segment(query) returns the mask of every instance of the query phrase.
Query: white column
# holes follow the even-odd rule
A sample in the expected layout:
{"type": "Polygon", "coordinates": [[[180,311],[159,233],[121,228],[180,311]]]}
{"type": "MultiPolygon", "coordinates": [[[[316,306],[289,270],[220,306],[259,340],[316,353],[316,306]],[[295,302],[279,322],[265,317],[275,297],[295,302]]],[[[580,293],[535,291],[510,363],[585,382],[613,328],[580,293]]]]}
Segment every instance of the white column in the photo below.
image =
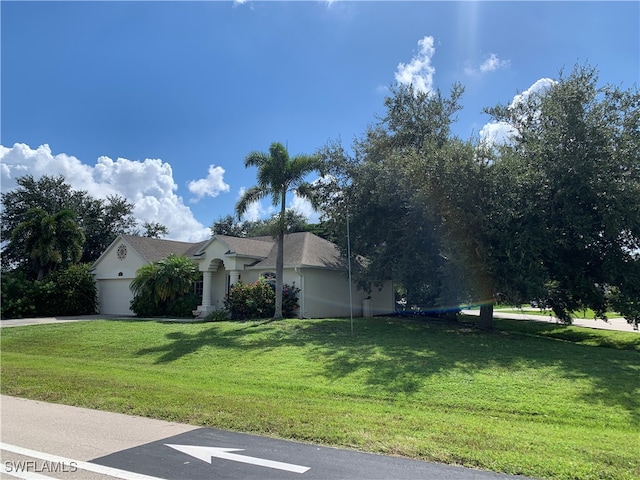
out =
{"type": "MultiPolygon", "coordinates": [[[[203,271],[203,283],[202,306],[207,307],[211,306],[212,275],[212,271],[203,271]]],[[[204,310],[207,311],[206,307],[204,310]]]]}
{"type": "Polygon", "coordinates": [[[236,270],[231,270],[229,275],[230,277],[230,286],[233,285],[234,285],[239,281],[240,277],[240,271],[236,270]]]}

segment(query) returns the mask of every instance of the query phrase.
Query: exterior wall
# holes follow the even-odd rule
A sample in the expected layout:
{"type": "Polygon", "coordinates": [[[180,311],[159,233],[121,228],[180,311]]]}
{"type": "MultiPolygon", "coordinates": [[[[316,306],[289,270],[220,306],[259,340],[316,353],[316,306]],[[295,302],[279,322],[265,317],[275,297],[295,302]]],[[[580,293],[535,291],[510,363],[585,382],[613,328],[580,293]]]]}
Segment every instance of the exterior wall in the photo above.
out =
{"type": "MultiPolygon", "coordinates": [[[[299,301],[303,309],[302,314],[305,318],[321,318],[350,316],[350,299],[348,279],[343,272],[309,268],[301,269],[304,291],[300,293],[305,297],[299,301]]],[[[354,287],[352,291],[353,316],[362,316],[362,307],[363,293],[354,287]]]]}
{"type": "Polygon", "coordinates": [[[375,287],[372,289],[370,303],[370,315],[383,315],[393,313],[395,312],[395,296],[392,282],[390,281],[385,283],[380,291],[375,287]]]}
{"type": "MultiPolygon", "coordinates": [[[[299,301],[300,307],[299,316],[303,318],[319,318],[346,317],[350,316],[348,277],[341,271],[313,268],[284,268],[284,283],[300,288],[299,301]]],[[[394,296],[391,282],[388,282],[381,291],[374,289],[371,293],[371,297],[365,304],[365,300],[369,296],[354,285],[351,293],[353,305],[353,315],[357,317],[387,314],[394,312],[394,296]]],[[[272,270],[243,271],[243,281],[249,283],[255,281],[261,275],[272,270]]]]}
{"type": "MultiPolygon", "coordinates": [[[[342,317],[350,316],[351,312],[349,301],[348,277],[342,272],[318,269],[304,269],[304,316],[310,318],[342,317]]],[[[389,314],[394,312],[394,295],[391,282],[387,282],[379,292],[375,287],[370,295],[353,285],[351,295],[353,315],[357,317],[389,314]]]]}

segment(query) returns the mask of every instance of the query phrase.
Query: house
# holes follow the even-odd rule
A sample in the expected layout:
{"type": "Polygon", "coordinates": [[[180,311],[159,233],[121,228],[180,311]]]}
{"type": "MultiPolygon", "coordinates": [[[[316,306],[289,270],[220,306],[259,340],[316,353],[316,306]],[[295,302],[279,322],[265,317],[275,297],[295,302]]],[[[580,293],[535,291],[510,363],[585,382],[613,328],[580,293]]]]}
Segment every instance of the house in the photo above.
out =
{"type": "MultiPolygon", "coordinates": [[[[248,238],[215,235],[206,242],[192,243],[125,235],[119,235],[94,264],[92,269],[98,290],[100,313],[118,315],[134,315],[129,307],[133,296],[129,286],[139,268],[147,263],[159,260],[171,254],[188,256],[196,262],[202,274],[202,301],[197,310],[200,316],[224,308],[224,299],[232,285],[241,280],[246,283],[251,283],[262,277],[272,278],[275,274],[277,243],[272,236],[248,238]]],[[[286,234],[284,245],[284,282],[300,288],[298,316],[302,318],[319,318],[349,316],[352,308],[353,316],[367,316],[392,313],[394,309],[394,294],[391,282],[387,282],[381,289],[374,288],[370,294],[358,289],[354,284],[350,292],[346,265],[335,244],[308,232],[286,234]]]]}

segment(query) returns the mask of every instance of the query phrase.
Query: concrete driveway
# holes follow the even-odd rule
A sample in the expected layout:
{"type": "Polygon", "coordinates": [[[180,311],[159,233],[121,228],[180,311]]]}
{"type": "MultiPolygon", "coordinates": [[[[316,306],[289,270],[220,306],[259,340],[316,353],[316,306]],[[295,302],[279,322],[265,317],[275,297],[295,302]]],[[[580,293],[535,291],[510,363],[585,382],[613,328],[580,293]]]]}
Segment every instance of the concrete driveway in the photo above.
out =
{"type": "Polygon", "coordinates": [[[59,323],[94,320],[99,319],[123,318],[127,318],[129,317],[98,314],[93,315],[66,316],[54,317],[31,318],[13,319],[4,319],[0,320],[0,327],[6,327],[55,323],[59,323]]]}

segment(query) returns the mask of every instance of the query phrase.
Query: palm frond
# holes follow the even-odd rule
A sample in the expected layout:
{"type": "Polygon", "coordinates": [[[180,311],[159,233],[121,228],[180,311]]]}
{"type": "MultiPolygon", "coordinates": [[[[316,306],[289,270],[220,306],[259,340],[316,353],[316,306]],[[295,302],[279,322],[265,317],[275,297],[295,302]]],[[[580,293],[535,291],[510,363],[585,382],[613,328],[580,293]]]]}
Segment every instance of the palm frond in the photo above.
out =
{"type": "Polygon", "coordinates": [[[239,217],[246,213],[249,206],[253,203],[261,200],[267,196],[271,194],[270,190],[261,186],[254,186],[245,191],[240,199],[237,203],[235,208],[236,214],[239,217]]]}
{"type": "Polygon", "coordinates": [[[244,160],[245,169],[246,168],[253,166],[260,168],[266,163],[268,163],[269,159],[269,155],[263,152],[257,151],[253,151],[246,156],[244,160]]]}

